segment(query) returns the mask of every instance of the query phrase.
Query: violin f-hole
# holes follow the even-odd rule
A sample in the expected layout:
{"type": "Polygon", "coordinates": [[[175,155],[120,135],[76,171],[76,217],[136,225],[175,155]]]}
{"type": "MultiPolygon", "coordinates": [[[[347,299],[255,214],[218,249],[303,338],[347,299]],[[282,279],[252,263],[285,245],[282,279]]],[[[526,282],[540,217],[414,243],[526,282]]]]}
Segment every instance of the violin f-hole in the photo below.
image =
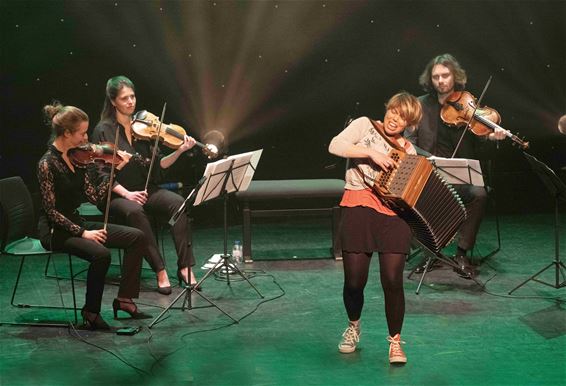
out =
{"type": "Polygon", "coordinates": [[[462,111],[463,109],[463,108],[462,104],[461,104],[456,101],[447,101],[446,103],[450,105],[456,109],[458,111],[462,111]]]}

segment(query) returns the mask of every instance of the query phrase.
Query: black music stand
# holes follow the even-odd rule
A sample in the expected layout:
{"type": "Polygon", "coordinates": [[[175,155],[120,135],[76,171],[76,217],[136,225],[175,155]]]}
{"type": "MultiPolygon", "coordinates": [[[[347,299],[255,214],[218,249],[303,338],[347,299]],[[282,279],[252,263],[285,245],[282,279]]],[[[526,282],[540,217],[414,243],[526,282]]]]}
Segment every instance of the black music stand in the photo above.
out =
{"type": "Polygon", "coordinates": [[[458,158],[445,158],[432,156],[427,158],[436,168],[437,172],[443,177],[446,182],[450,184],[468,184],[478,186],[484,186],[483,176],[479,160],[458,158]]]}
{"type": "Polygon", "coordinates": [[[230,278],[231,272],[238,274],[244,280],[256,291],[261,298],[265,298],[233,261],[232,256],[228,253],[227,236],[228,238],[227,211],[228,195],[233,192],[244,191],[249,187],[261,155],[262,149],[256,151],[234,155],[207,165],[205,172],[209,176],[203,189],[198,191],[194,205],[196,206],[205,201],[211,200],[219,196],[223,196],[224,206],[224,250],[216,264],[206,273],[196,285],[198,286],[213,274],[219,271],[226,275],[227,283],[230,286],[230,278]]]}
{"type": "Polygon", "coordinates": [[[558,289],[566,286],[566,276],[564,272],[566,267],[560,259],[559,246],[560,233],[559,230],[559,200],[566,201],[566,186],[554,172],[544,163],[532,156],[524,152],[524,154],[532,169],[543,183],[549,192],[554,197],[555,203],[555,221],[554,225],[555,231],[555,256],[553,261],[535,274],[531,276],[508,293],[511,294],[516,290],[531,280],[558,289]],[[555,280],[554,284],[548,283],[536,278],[551,267],[555,267],[555,280]],[[560,274],[564,281],[560,283],[560,274]]]}
{"type": "MultiPolygon", "coordinates": [[[[235,319],[198,290],[197,289],[200,284],[200,282],[194,285],[186,285],[185,287],[175,298],[148,326],[150,329],[161,319],[164,314],[174,306],[181,297],[184,297],[183,303],[181,308],[184,312],[185,309],[189,310],[193,309],[192,305],[191,294],[194,293],[198,295],[231,319],[236,323],[239,322],[235,319]]],[[[185,210],[191,206],[193,206],[196,198],[196,193],[200,191],[203,185],[210,177],[206,172],[204,174],[195,187],[190,193],[177,211],[176,211],[168,222],[171,226],[175,224],[180,216],[185,214],[185,210]]],[[[192,269],[189,265],[188,270],[188,276],[190,279],[192,269]]]]}

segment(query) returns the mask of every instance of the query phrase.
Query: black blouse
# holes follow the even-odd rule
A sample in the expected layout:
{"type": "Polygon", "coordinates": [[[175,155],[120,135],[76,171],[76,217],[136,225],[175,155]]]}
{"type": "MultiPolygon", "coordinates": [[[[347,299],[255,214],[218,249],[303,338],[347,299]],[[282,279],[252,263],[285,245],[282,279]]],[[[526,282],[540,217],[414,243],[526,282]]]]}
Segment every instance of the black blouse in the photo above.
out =
{"type": "MultiPolygon", "coordinates": [[[[130,191],[140,191],[144,190],[151,160],[153,146],[151,141],[132,139],[132,144],[129,143],[125,133],[125,128],[119,123],[105,120],[98,123],[91,137],[91,141],[96,144],[106,142],[115,143],[116,126],[119,130],[118,149],[129,153],[133,155],[129,162],[119,171],[116,171],[116,181],[130,191]]],[[[160,166],[160,162],[162,155],[158,150],[154,163],[151,180],[148,185],[148,191],[157,190],[157,185],[162,176],[162,170],[160,166]]]]}
{"type": "Polygon", "coordinates": [[[77,168],[73,172],[65,162],[60,151],[51,144],[46,152],[39,161],[37,173],[38,177],[42,204],[42,216],[46,216],[50,226],[66,231],[75,236],[80,237],[84,230],[82,226],[84,222],[77,210],[81,203],[88,201],[96,205],[106,198],[108,186],[108,178],[98,173],[96,165],[92,165],[85,169],[77,168]]]}

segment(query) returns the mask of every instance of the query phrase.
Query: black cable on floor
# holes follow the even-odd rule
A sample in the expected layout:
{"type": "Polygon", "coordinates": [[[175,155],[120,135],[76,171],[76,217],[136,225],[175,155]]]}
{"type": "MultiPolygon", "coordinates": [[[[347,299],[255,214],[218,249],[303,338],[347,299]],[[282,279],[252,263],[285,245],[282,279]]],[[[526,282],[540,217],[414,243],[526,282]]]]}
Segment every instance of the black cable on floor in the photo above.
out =
{"type": "MultiPolygon", "coordinates": [[[[271,277],[274,284],[280,289],[281,293],[273,298],[265,299],[256,304],[255,308],[245,315],[239,319],[238,318],[238,323],[244,319],[250,316],[256,312],[261,305],[275,300],[283,297],[286,293],[282,286],[278,283],[274,276],[270,274],[267,274],[263,271],[254,271],[255,275],[254,277],[271,277]],[[257,272],[263,273],[258,275],[257,272]]],[[[158,365],[161,361],[186,347],[183,346],[169,353],[164,354],[160,357],[156,357],[154,353],[152,352],[150,343],[154,335],[148,329],[150,336],[147,341],[148,349],[150,354],[155,360],[154,364],[151,367],[152,374],[154,367],[158,365]]],[[[197,334],[209,332],[216,331],[229,327],[237,323],[233,322],[231,322],[221,326],[208,329],[189,332],[180,336],[183,340],[185,337],[197,334]]]]}
{"type": "Polygon", "coordinates": [[[75,338],[84,343],[99,349],[110,354],[129,367],[140,373],[144,375],[152,375],[151,373],[135,366],[122,358],[111,350],[90,342],[80,335],[80,334],[72,324],[69,330],[69,335],[74,338],[75,338]]]}

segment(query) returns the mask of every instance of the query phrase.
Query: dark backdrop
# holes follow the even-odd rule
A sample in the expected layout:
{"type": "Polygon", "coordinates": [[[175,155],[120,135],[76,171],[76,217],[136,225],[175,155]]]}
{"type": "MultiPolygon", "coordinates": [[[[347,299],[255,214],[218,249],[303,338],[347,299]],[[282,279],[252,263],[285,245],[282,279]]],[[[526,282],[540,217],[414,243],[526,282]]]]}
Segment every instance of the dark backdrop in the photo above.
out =
{"type": "MultiPolygon", "coordinates": [[[[347,118],[363,115],[381,119],[385,100],[401,89],[420,95],[417,78],[428,61],[437,54],[448,52],[456,56],[468,73],[468,90],[478,97],[490,75],[494,77],[482,103],[496,109],[502,117],[502,126],[525,137],[531,144],[530,152],[557,170],[565,166],[565,137],[556,130],[559,117],[566,113],[566,2],[560,1],[216,1],[29,1],[1,0],[1,128],[0,177],[21,175],[33,191],[37,189],[35,166],[43,151],[50,132],[43,122],[41,107],[54,99],[83,108],[91,117],[91,128],[97,123],[104,96],[105,82],[109,77],[122,74],[135,81],[139,107],[159,115],[164,101],[168,103],[165,121],[179,124],[198,139],[208,130],[217,129],[225,134],[231,154],[261,148],[265,149],[256,176],[260,179],[343,177],[343,162],[327,154],[328,141],[341,130],[347,118]]],[[[505,140],[497,149],[487,149],[483,157],[493,160],[493,182],[498,188],[502,209],[512,211],[550,207],[548,197],[520,153],[505,140]]],[[[183,157],[169,173],[169,180],[192,184],[200,174],[206,161],[196,150],[183,157]]]]}

